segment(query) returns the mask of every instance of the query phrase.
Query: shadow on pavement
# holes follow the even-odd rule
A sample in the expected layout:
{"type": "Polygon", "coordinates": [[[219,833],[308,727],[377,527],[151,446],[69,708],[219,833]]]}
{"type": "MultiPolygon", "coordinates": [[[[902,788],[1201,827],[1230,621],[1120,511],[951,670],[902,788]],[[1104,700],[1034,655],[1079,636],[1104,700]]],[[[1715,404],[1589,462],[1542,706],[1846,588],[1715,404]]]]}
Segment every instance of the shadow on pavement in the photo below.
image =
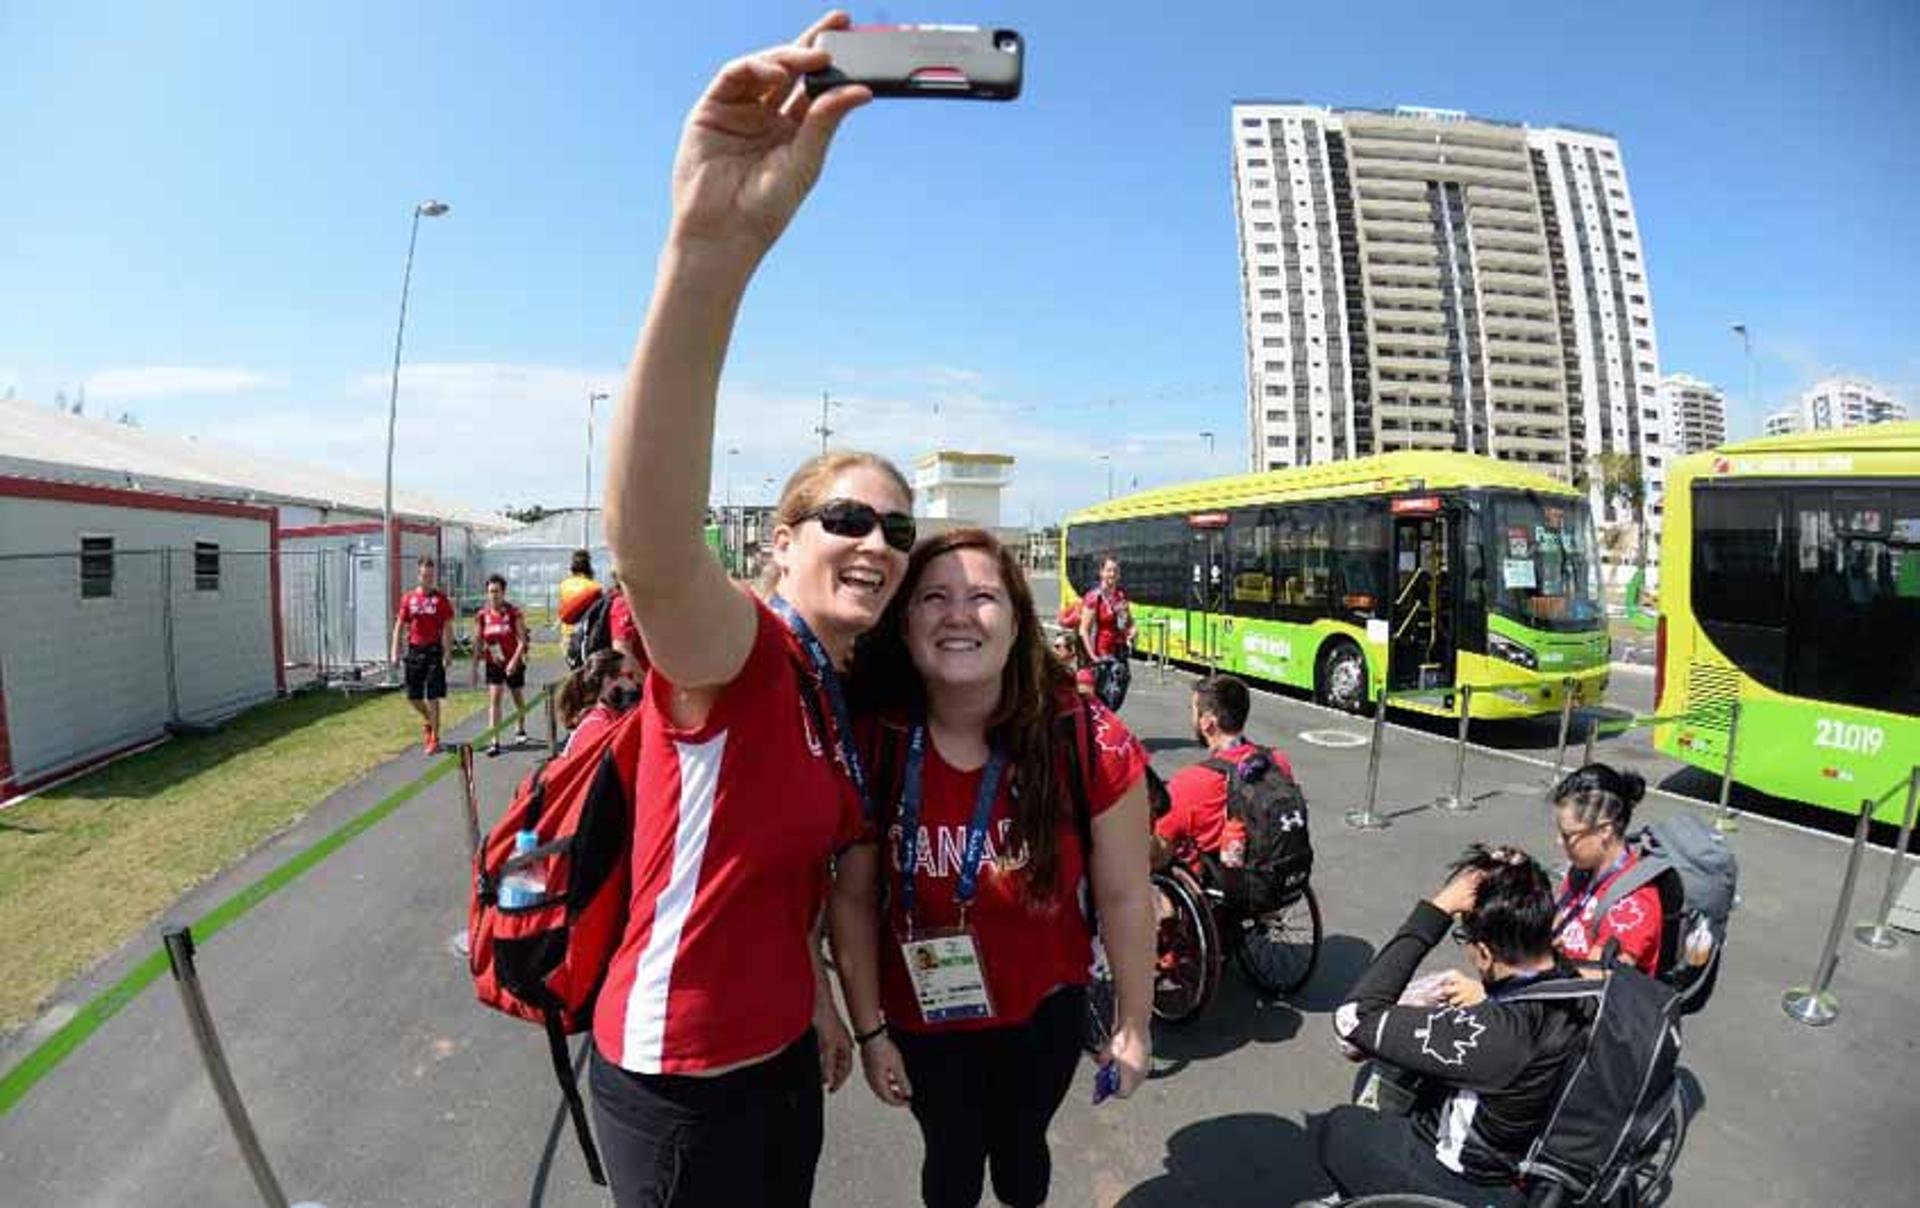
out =
{"type": "Polygon", "coordinates": [[[1324,937],[1313,975],[1306,986],[1288,1001],[1297,1009],[1304,1012],[1330,1012],[1344,1002],[1350,989],[1374,958],[1375,950],[1369,942],[1354,936],[1334,934],[1324,937]]]}
{"type": "Polygon", "coordinates": [[[1265,1113],[1241,1113],[1202,1120],[1181,1128],[1168,1137],[1163,1173],[1129,1190],[1116,1204],[1116,1208],[1159,1208],[1163,1206],[1223,1208],[1274,1208],[1332,1189],[1319,1173],[1307,1131],[1290,1120],[1265,1113]]]}
{"type": "Polygon", "coordinates": [[[1265,1001],[1230,967],[1224,971],[1217,995],[1192,1023],[1170,1026],[1155,1020],[1153,1035],[1156,1067],[1151,1076],[1156,1079],[1176,1076],[1193,1062],[1219,1058],[1251,1044],[1279,1044],[1292,1038],[1301,1030],[1301,1014],[1286,1003],[1265,1001]]]}

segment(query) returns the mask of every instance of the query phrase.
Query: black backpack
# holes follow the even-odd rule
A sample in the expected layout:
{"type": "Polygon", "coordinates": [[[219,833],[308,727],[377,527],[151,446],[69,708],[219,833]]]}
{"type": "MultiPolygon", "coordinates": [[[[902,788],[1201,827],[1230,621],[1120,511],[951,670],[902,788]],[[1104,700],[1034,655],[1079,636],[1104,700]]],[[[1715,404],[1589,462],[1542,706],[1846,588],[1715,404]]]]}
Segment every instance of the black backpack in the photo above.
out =
{"type": "Polygon", "coordinates": [[[1663,913],[1660,965],[1655,975],[1679,994],[1682,1014],[1691,1014],[1703,1008],[1715,987],[1730,914],[1738,902],[1738,862],[1724,837],[1690,812],[1651,823],[1627,840],[1639,858],[1611,884],[1596,906],[1595,918],[1603,918],[1615,904],[1644,885],[1653,884],[1660,896],[1663,913]],[[1697,931],[1704,940],[1690,939],[1697,931]]]}
{"type": "Polygon", "coordinates": [[[1517,1167],[1528,1183],[1550,1182],[1564,1187],[1566,1205],[1604,1205],[1617,1197],[1672,1113],[1681,1110],[1676,1073],[1681,1042],[1679,997],[1669,986],[1630,967],[1616,966],[1599,978],[1566,978],[1535,983],[1503,996],[1505,1002],[1534,1001],[1571,1004],[1585,1019],[1585,1032],[1564,1068],[1547,1123],[1517,1167]]]}
{"type": "Polygon", "coordinates": [[[610,620],[612,592],[604,592],[583,613],[570,634],[565,654],[566,665],[573,670],[580,670],[592,655],[611,646],[610,620]]]}
{"type": "Polygon", "coordinates": [[[1236,868],[1221,861],[1222,886],[1228,906],[1246,915],[1259,915],[1273,912],[1299,896],[1308,885],[1313,858],[1309,834],[1307,804],[1298,783],[1263,749],[1236,762],[1213,756],[1200,764],[1225,777],[1227,820],[1240,822],[1246,834],[1242,863],[1236,868]]]}

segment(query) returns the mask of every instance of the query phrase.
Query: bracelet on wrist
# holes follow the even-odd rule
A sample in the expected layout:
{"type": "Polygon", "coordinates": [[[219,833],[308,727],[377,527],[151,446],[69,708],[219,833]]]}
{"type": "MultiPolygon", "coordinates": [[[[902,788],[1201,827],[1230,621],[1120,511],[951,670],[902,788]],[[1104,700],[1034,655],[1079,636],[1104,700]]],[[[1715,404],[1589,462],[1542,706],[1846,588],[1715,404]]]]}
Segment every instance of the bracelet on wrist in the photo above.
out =
{"type": "Polygon", "coordinates": [[[868,1031],[856,1033],[854,1037],[857,1045],[864,1047],[867,1043],[884,1035],[888,1029],[884,1020],[868,1031]]]}

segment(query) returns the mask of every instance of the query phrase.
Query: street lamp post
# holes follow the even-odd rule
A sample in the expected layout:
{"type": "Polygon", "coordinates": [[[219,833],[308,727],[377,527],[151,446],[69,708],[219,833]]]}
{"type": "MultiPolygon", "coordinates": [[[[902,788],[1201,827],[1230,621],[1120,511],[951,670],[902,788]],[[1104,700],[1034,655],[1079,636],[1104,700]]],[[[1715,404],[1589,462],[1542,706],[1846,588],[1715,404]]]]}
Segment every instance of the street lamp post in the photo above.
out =
{"type": "Polygon", "coordinates": [[[1215,433],[1211,431],[1201,431],[1199,434],[1201,438],[1205,440],[1208,460],[1210,466],[1214,454],[1215,446],[1215,433]]]}
{"type": "MultiPolygon", "coordinates": [[[[1742,340],[1746,374],[1746,395],[1749,412],[1757,411],[1757,405],[1751,335],[1747,323],[1732,324],[1732,329],[1742,340]]],[[[1762,416],[1763,430],[1766,417],[1762,416]]]]}
{"type": "Polygon", "coordinates": [[[398,608],[397,569],[401,562],[393,510],[393,474],[397,412],[397,396],[412,265],[420,219],[424,217],[435,218],[445,215],[451,208],[445,203],[434,199],[416,203],[411,222],[408,249],[404,269],[391,380],[386,451],[383,514],[383,545],[386,551],[387,608],[390,614],[398,608]]]}
{"type": "Polygon", "coordinates": [[[588,399],[589,406],[588,413],[585,476],[585,494],[583,500],[582,539],[581,546],[590,552],[592,548],[591,538],[592,484],[594,418],[595,403],[609,399],[608,393],[590,391],[588,399]]]}
{"type": "Polygon", "coordinates": [[[1114,487],[1112,455],[1109,453],[1100,453],[1099,458],[1106,466],[1107,487],[1106,496],[1110,501],[1113,497],[1114,487]]]}
{"type": "Polygon", "coordinates": [[[726,464],[723,514],[729,562],[733,563],[731,569],[738,573],[741,563],[738,546],[742,528],[737,522],[733,506],[732,483],[734,460],[740,453],[740,448],[731,446],[726,449],[726,464]]]}

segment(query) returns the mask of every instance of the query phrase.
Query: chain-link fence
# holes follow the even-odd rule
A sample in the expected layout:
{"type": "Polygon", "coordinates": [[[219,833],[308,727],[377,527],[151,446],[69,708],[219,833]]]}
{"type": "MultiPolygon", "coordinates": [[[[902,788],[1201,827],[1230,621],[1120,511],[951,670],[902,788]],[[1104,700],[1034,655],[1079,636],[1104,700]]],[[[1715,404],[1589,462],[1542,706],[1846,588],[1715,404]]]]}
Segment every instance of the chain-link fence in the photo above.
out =
{"type": "Polygon", "coordinates": [[[78,552],[0,556],[0,692],[4,692],[4,778],[23,784],[161,735],[173,728],[214,723],[287,689],[348,678],[385,658],[390,626],[379,552],[338,549],[294,551],[235,550],[208,543],[186,548],[128,550],[85,537],[78,552]]]}

